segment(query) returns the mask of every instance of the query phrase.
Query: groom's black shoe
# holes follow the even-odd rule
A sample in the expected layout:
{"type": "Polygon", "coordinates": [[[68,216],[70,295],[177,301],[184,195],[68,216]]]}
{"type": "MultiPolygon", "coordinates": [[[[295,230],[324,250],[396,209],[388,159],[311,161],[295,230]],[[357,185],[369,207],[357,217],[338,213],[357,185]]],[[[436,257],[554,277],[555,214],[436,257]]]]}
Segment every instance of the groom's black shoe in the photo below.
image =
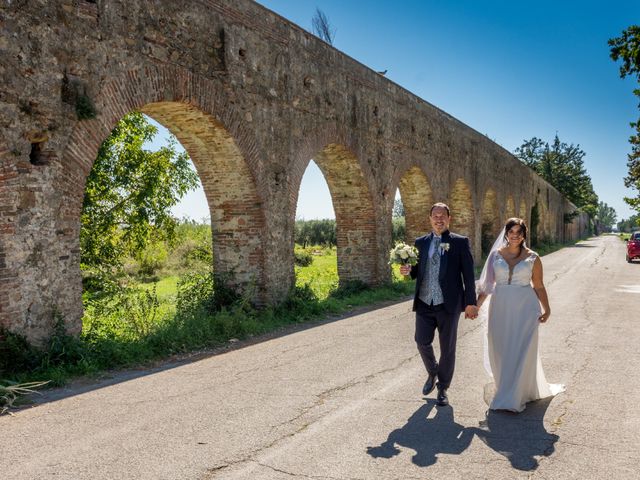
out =
{"type": "Polygon", "coordinates": [[[446,389],[442,388],[438,388],[437,399],[437,405],[441,406],[445,406],[449,405],[446,389]]]}
{"type": "Polygon", "coordinates": [[[432,392],[435,386],[436,373],[432,374],[430,373],[424,385],[422,390],[422,394],[425,396],[432,392]]]}

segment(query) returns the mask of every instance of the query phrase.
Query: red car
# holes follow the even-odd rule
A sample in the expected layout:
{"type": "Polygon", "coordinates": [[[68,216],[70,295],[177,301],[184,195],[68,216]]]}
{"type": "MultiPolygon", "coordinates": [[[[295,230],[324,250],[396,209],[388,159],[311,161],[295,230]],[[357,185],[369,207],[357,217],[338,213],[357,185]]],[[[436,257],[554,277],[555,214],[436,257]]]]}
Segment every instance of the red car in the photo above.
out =
{"type": "Polygon", "coordinates": [[[627,262],[631,263],[635,259],[640,259],[640,232],[634,232],[628,241],[627,246],[627,251],[626,258],[627,262]]]}

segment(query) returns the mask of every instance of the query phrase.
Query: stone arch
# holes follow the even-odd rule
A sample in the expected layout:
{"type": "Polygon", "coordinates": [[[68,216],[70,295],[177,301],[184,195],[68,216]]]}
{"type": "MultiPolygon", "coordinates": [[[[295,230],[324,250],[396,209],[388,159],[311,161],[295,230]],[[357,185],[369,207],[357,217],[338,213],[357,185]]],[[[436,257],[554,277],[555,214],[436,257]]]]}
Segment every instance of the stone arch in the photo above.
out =
{"type": "Polygon", "coordinates": [[[474,229],[475,215],[471,190],[469,186],[464,179],[460,178],[455,182],[451,191],[449,203],[452,218],[450,226],[451,231],[462,235],[470,237],[470,242],[473,247],[474,244],[474,229]]]}
{"type": "Polygon", "coordinates": [[[230,285],[242,289],[257,286],[253,299],[259,303],[263,301],[265,294],[264,263],[263,248],[260,242],[265,224],[259,185],[255,180],[257,154],[250,133],[238,120],[217,88],[207,80],[175,67],[148,67],[128,72],[107,82],[95,100],[99,115],[96,119],[78,122],[64,153],[63,162],[66,169],[65,196],[68,200],[63,206],[60,217],[70,251],[76,252],[73,269],[76,273],[69,290],[76,301],[69,302],[65,317],[70,322],[69,331],[76,332],[81,328],[82,307],[80,299],[82,291],[79,270],[79,221],[85,182],[96,157],[99,146],[119,120],[130,111],[140,111],[152,117],[175,134],[192,159],[200,177],[210,210],[213,237],[214,271],[223,275],[230,285]]]}
{"type": "MultiPolygon", "coordinates": [[[[513,195],[509,194],[507,198],[505,216],[508,218],[516,217],[518,215],[516,209],[514,200],[513,195]]],[[[506,217],[504,220],[506,221],[506,217]]]]}
{"type": "Polygon", "coordinates": [[[190,105],[176,102],[159,102],[145,105],[140,110],[160,122],[176,136],[190,156],[200,177],[210,211],[213,244],[214,272],[230,275],[229,279],[234,286],[245,286],[253,283],[262,284],[262,247],[260,239],[263,227],[263,214],[253,175],[233,137],[223,125],[211,116],[190,105]]]}
{"type": "Polygon", "coordinates": [[[502,219],[500,217],[497,202],[497,196],[495,190],[489,188],[485,193],[482,204],[481,227],[481,253],[484,255],[488,254],[498,234],[499,234],[502,223],[502,219]]]}
{"type": "Polygon", "coordinates": [[[371,193],[357,158],[354,153],[343,145],[330,143],[312,157],[323,174],[329,188],[336,218],[337,267],[340,284],[354,280],[359,280],[369,284],[378,283],[375,214],[371,193]]]}
{"type": "Polygon", "coordinates": [[[405,241],[412,244],[413,240],[422,235],[430,231],[429,210],[433,203],[433,195],[431,187],[427,177],[420,167],[415,166],[408,169],[400,179],[398,187],[403,204],[405,213],[406,230],[405,241]]]}

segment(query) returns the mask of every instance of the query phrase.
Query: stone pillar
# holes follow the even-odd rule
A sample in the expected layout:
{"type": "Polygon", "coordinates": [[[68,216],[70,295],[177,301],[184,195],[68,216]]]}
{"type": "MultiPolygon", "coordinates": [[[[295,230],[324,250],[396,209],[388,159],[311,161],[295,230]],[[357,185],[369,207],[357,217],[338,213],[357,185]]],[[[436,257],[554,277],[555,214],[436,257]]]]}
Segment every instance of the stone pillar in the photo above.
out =
{"type": "Polygon", "coordinates": [[[69,333],[79,333],[81,328],[82,305],[81,300],[82,286],[80,272],[78,268],[80,251],[78,242],[79,220],[69,215],[67,192],[67,187],[75,181],[74,175],[61,166],[53,150],[43,149],[37,157],[31,152],[22,152],[18,150],[1,154],[0,195],[1,202],[0,217],[0,325],[22,335],[35,344],[41,343],[49,336],[54,325],[61,320],[69,333]]]}

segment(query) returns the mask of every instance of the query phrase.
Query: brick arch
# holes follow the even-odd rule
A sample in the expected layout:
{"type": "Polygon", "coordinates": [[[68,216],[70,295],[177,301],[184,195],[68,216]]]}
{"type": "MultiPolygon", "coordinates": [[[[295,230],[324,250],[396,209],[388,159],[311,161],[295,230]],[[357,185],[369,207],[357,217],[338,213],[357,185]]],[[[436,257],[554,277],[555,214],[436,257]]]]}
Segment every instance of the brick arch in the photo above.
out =
{"type": "MultiPolygon", "coordinates": [[[[61,210],[58,221],[66,233],[66,241],[70,251],[78,252],[79,222],[85,183],[100,146],[117,122],[126,114],[135,110],[148,114],[174,133],[192,158],[201,180],[210,209],[213,235],[214,269],[217,273],[225,273],[232,285],[244,288],[253,283],[257,284],[256,301],[261,302],[264,291],[264,258],[259,239],[263,235],[265,223],[259,184],[253,179],[258,166],[257,149],[249,131],[238,119],[221,92],[210,82],[181,69],[169,66],[147,67],[112,78],[104,84],[96,98],[97,118],[77,122],[63,156],[62,165],[65,170],[64,193],[67,200],[61,210]]],[[[75,261],[78,273],[70,283],[70,294],[78,299],[68,312],[62,312],[69,321],[69,331],[78,331],[81,323],[82,309],[80,298],[82,290],[79,273],[79,255],[75,254],[75,261]]]]}
{"type": "Polygon", "coordinates": [[[488,254],[499,232],[502,225],[502,220],[500,217],[497,201],[497,196],[495,190],[489,188],[485,193],[483,198],[481,220],[481,253],[484,255],[488,254]]]}
{"type": "MultiPolygon", "coordinates": [[[[353,143],[350,133],[339,128],[334,124],[326,124],[312,131],[304,131],[299,137],[293,140],[292,148],[295,152],[287,169],[289,190],[289,216],[293,222],[295,217],[300,186],[303,177],[311,160],[317,161],[316,155],[332,145],[339,145],[351,153],[357,164],[359,173],[363,178],[372,197],[378,190],[374,181],[375,175],[371,168],[371,162],[362,161],[366,154],[353,143]]],[[[390,198],[390,209],[393,203],[393,198],[390,198]]]]}
{"type": "Polygon", "coordinates": [[[429,210],[433,203],[433,192],[428,178],[419,166],[413,166],[406,171],[400,179],[398,186],[405,212],[406,230],[405,241],[410,243],[416,238],[430,231],[429,210]]]}
{"type": "Polygon", "coordinates": [[[474,245],[473,239],[474,235],[475,212],[474,211],[472,193],[470,187],[464,179],[460,178],[455,181],[449,197],[449,203],[452,218],[450,226],[451,231],[471,238],[470,243],[474,245]]]}
{"type": "MultiPolygon", "coordinates": [[[[338,274],[341,285],[350,280],[359,280],[372,285],[379,281],[377,269],[376,228],[375,214],[370,188],[357,158],[353,152],[343,145],[330,143],[308,159],[306,165],[313,159],[321,171],[328,185],[336,218],[336,230],[338,274]]],[[[302,175],[293,185],[296,201],[302,175]]]]}
{"type": "Polygon", "coordinates": [[[329,127],[316,132],[312,135],[302,135],[299,140],[300,144],[295,146],[296,153],[292,163],[288,169],[289,179],[289,214],[292,224],[290,229],[291,249],[293,249],[293,224],[295,218],[301,182],[311,160],[315,160],[315,156],[328,145],[333,144],[339,144],[343,145],[346,143],[339,140],[335,128],[329,127]]]}
{"type": "Polygon", "coordinates": [[[223,126],[209,115],[190,105],[173,102],[160,102],[145,105],[141,110],[167,127],[178,139],[190,156],[200,177],[209,207],[212,231],[214,264],[214,271],[233,275],[230,279],[233,285],[240,286],[256,282],[260,286],[263,282],[262,274],[263,256],[261,237],[264,226],[264,218],[252,173],[233,138],[223,126]]]}

